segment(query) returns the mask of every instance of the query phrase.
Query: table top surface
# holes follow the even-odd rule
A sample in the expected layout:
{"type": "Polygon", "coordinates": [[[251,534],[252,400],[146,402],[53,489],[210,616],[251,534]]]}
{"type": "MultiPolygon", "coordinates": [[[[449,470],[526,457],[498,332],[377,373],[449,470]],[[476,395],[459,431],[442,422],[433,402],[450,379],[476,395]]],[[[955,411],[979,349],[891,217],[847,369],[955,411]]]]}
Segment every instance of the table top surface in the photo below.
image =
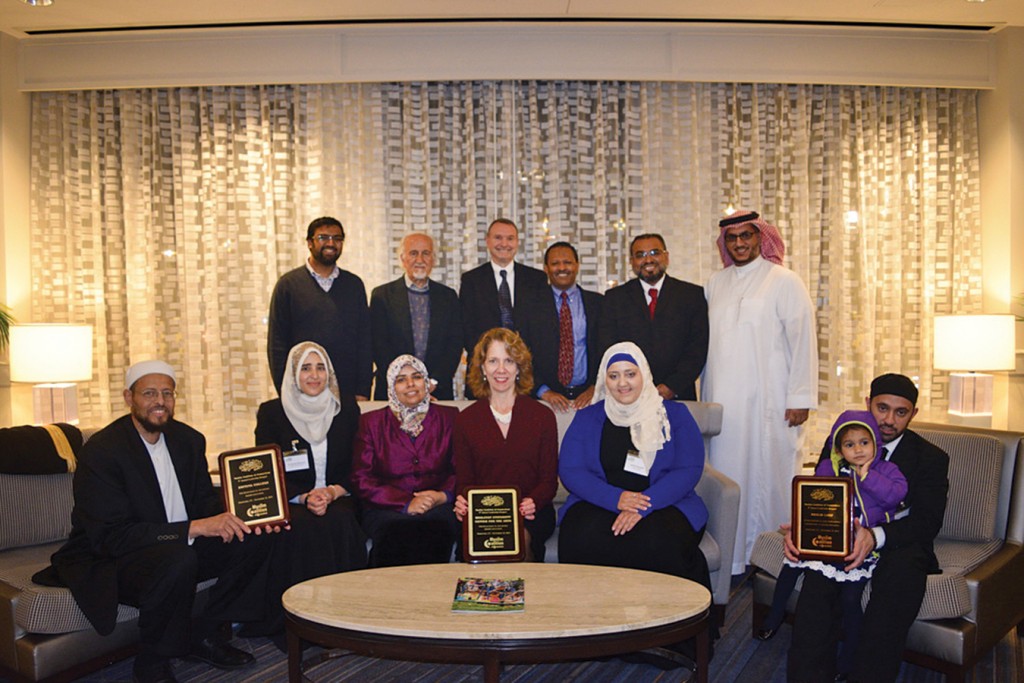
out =
{"type": "Polygon", "coordinates": [[[384,635],[470,640],[556,638],[616,633],[665,625],[700,615],[710,607],[711,594],[697,583],[666,574],[610,567],[522,562],[518,563],[471,565],[462,563],[404,566],[348,572],[313,579],[289,588],[282,597],[285,609],[295,616],[328,626],[384,635]],[[465,613],[451,611],[456,584],[459,577],[524,579],[525,607],[523,612],[465,613]]]}

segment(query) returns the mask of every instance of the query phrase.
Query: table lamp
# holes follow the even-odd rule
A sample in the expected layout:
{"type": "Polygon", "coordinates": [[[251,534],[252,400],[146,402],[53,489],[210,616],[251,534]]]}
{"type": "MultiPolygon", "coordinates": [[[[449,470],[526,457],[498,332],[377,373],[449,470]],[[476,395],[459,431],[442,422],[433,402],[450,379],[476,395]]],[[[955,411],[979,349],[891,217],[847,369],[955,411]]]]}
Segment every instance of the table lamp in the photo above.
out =
{"type": "Polygon", "coordinates": [[[1013,315],[942,315],[934,318],[934,354],[933,367],[938,370],[950,370],[948,412],[953,415],[971,417],[979,416],[988,417],[992,416],[992,398],[993,376],[978,371],[1006,371],[1015,369],[1015,320],[1013,315]]]}
{"type": "Polygon", "coordinates": [[[10,326],[9,356],[12,382],[33,383],[34,420],[36,424],[46,424],[55,422],[78,423],[77,382],[92,380],[92,326],[71,324],[22,324],[10,326]]]}

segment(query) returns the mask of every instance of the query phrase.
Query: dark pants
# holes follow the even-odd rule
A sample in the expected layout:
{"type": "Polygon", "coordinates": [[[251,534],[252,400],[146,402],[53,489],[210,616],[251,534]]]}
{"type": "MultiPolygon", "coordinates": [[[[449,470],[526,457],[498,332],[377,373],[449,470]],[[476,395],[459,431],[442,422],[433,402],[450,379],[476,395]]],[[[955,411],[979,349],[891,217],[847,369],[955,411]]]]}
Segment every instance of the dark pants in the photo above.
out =
{"type": "Polygon", "coordinates": [[[197,538],[191,546],[180,543],[155,545],[118,558],[117,565],[119,601],[139,608],[140,654],[141,659],[181,656],[188,653],[191,641],[215,636],[220,623],[227,621],[248,621],[261,617],[267,578],[267,561],[273,537],[248,535],[243,542],[224,543],[218,538],[197,538]],[[218,576],[218,582],[210,589],[208,601],[193,632],[191,618],[197,583],[218,576]]]}
{"type": "Polygon", "coordinates": [[[451,505],[446,503],[433,508],[423,515],[411,515],[393,510],[366,508],[363,513],[363,528],[373,542],[369,561],[370,567],[398,566],[418,564],[445,563],[451,561],[452,549],[460,532],[460,527],[456,519],[451,505]]]}
{"type": "Polygon", "coordinates": [[[530,549],[534,562],[544,562],[546,551],[545,542],[553,535],[556,525],[556,516],[553,505],[549,505],[537,510],[533,520],[525,519],[523,521],[525,530],[530,534],[530,549]]]}
{"type": "MultiPolygon", "coordinates": [[[[918,546],[884,549],[871,579],[872,592],[860,626],[860,637],[855,649],[850,677],[855,680],[885,683],[895,681],[898,676],[907,634],[920,608],[926,586],[927,558],[918,546]]],[[[842,586],[817,572],[809,571],[804,574],[804,582],[799,599],[788,665],[788,680],[799,683],[815,683],[819,681],[832,681],[837,670],[836,652],[842,615],[841,596],[842,586]]]]}

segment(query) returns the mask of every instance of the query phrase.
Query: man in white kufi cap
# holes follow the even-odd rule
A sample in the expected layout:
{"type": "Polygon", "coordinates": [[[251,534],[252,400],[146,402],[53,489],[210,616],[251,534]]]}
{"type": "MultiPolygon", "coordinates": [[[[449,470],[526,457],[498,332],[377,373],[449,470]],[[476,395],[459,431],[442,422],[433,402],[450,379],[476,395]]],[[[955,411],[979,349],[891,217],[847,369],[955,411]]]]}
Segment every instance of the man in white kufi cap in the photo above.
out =
{"type": "Polygon", "coordinates": [[[83,446],[74,480],[75,501],[70,539],[52,558],[57,579],[70,588],[77,602],[98,633],[105,636],[113,630],[119,603],[139,607],[140,650],[133,667],[133,680],[146,683],[175,681],[169,658],[187,656],[227,670],[252,663],[253,656],[226,643],[221,624],[262,618],[263,596],[272,537],[246,526],[238,517],[225,511],[208,473],[205,438],[198,431],[174,419],[177,374],[164,360],[147,360],[134,364],[126,371],[124,397],[129,412],[92,436],[83,446]],[[206,606],[194,624],[191,617],[197,582],[218,576],[206,606]]]}

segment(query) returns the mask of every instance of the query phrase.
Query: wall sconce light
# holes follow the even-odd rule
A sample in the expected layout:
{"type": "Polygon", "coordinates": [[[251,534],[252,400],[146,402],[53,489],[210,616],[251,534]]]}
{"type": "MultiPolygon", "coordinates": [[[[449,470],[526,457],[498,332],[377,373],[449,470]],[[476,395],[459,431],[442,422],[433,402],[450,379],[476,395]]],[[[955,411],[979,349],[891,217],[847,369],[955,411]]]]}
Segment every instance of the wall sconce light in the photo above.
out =
{"type": "Polygon", "coordinates": [[[77,382],[91,380],[93,376],[92,363],[92,326],[69,324],[26,324],[10,326],[10,357],[11,381],[33,383],[34,419],[37,425],[55,422],[78,424],[77,382]]]}
{"type": "Polygon", "coordinates": [[[1015,320],[1013,315],[947,315],[934,317],[934,354],[933,367],[937,370],[950,370],[949,413],[958,416],[991,416],[993,376],[977,371],[1006,371],[1015,369],[1015,320]]]}

